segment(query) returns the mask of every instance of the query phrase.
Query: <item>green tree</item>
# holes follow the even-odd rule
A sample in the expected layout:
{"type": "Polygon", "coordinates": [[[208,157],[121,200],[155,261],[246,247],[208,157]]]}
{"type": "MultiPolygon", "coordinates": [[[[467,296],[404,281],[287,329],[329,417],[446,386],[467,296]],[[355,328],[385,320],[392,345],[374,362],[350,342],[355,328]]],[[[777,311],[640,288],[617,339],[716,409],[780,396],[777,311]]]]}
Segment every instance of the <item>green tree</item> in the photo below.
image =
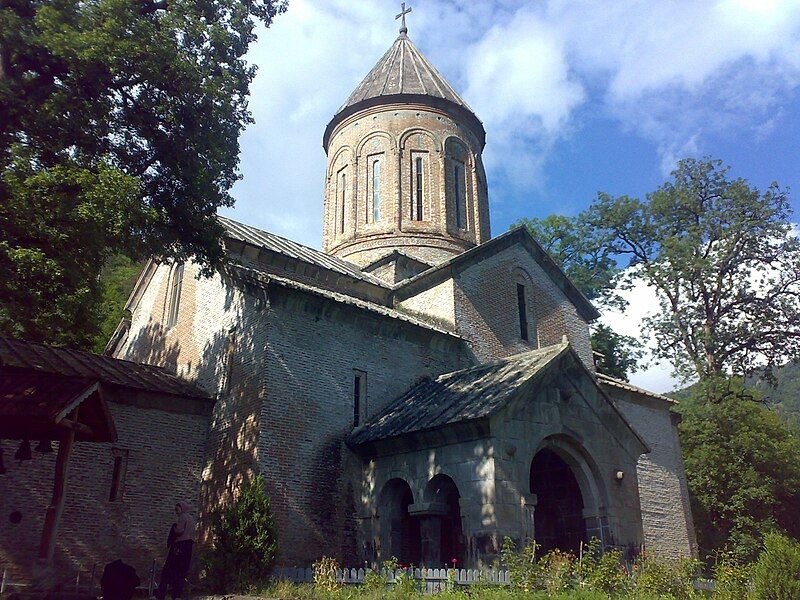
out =
{"type": "MultiPolygon", "coordinates": [[[[616,283],[620,271],[611,250],[612,244],[605,233],[592,226],[586,217],[584,213],[576,217],[553,215],[543,218],[524,218],[512,224],[511,228],[525,226],[582,293],[590,300],[603,307],[624,308],[625,302],[617,292],[616,283]]],[[[635,370],[643,353],[641,343],[634,338],[619,334],[609,327],[602,325],[596,325],[591,337],[592,350],[604,356],[597,362],[598,372],[627,381],[629,371],[635,370]]]]}
{"type": "Polygon", "coordinates": [[[256,476],[242,486],[235,500],[213,517],[212,530],[212,548],[204,560],[206,582],[214,593],[229,593],[237,591],[244,591],[250,587],[266,582],[277,553],[277,540],[269,501],[263,476],[256,476]]]}
{"type": "Polygon", "coordinates": [[[595,364],[598,372],[627,382],[629,372],[635,369],[637,364],[643,353],[641,342],[629,336],[618,334],[606,325],[599,324],[594,327],[591,337],[592,350],[602,355],[595,364]]]}
{"type": "Polygon", "coordinates": [[[124,307],[129,296],[143,267],[145,261],[135,262],[123,255],[113,255],[105,264],[100,274],[101,303],[99,309],[99,331],[93,343],[93,351],[99,353],[103,352],[108,342],[118,325],[125,315],[124,307]]]}
{"type": "Polygon", "coordinates": [[[738,379],[730,379],[723,388],[717,380],[710,391],[703,385],[694,386],[679,403],[679,410],[683,417],[679,429],[698,540],[702,554],[708,557],[727,547],[737,558],[749,561],[756,557],[764,532],[779,528],[796,537],[800,536],[800,441],[796,428],[759,402],[757,393],[744,387],[738,379]],[[709,403],[709,395],[714,395],[719,398],[709,403]]]}
{"type": "Polygon", "coordinates": [[[615,198],[601,193],[586,217],[601,237],[610,241],[608,250],[628,257],[635,268],[624,271],[627,279],[643,278],[658,294],[661,308],[645,323],[657,339],[656,357],[671,360],[678,372],[688,378],[711,379],[733,375],[745,376],[757,370],[768,377],[774,367],[800,355],[800,240],[791,234],[791,212],[786,192],[774,184],[762,193],[744,180],[728,178],[729,169],[719,161],[687,159],[680,161],[670,180],[643,201],[625,196],[615,198]]]}
{"type": "Polygon", "coordinates": [[[97,333],[101,300],[98,276],[108,257],[122,252],[136,259],[150,255],[181,260],[192,255],[210,271],[221,259],[220,227],[215,218],[217,208],[233,204],[229,191],[238,177],[238,136],[251,119],[247,106],[248,88],[256,70],[243,60],[259,21],[267,25],[286,6],[282,0],[242,2],[235,0],[57,0],[18,0],[0,5],[0,333],[54,343],[90,347],[97,333]]]}

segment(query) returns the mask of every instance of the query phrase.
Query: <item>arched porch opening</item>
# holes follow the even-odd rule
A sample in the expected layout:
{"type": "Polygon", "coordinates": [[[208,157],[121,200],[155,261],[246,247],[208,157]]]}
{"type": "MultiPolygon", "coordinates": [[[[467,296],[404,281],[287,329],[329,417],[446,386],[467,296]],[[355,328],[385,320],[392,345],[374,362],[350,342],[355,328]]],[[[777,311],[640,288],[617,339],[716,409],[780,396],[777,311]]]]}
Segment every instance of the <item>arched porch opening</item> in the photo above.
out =
{"type": "Polygon", "coordinates": [[[409,506],[413,504],[413,495],[409,484],[402,479],[396,478],[388,481],[384,486],[379,497],[378,510],[381,544],[381,561],[394,557],[404,564],[420,564],[420,535],[419,522],[409,514],[409,506]]]}
{"type": "Polygon", "coordinates": [[[534,540],[541,545],[541,552],[547,552],[554,549],[577,553],[581,543],[588,541],[586,522],[584,518],[586,503],[577,478],[569,464],[553,449],[546,447],[538,451],[532,461],[530,471],[530,492],[535,495],[534,522],[534,540]]]}
{"type": "Polygon", "coordinates": [[[432,566],[447,565],[452,565],[454,559],[457,565],[463,564],[464,556],[464,549],[460,500],[460,494],[454,481],[448,475],[438,474],[428,482],[424,494],[426,514],[420,514],[423,543],[423,564],[432,566]]]}

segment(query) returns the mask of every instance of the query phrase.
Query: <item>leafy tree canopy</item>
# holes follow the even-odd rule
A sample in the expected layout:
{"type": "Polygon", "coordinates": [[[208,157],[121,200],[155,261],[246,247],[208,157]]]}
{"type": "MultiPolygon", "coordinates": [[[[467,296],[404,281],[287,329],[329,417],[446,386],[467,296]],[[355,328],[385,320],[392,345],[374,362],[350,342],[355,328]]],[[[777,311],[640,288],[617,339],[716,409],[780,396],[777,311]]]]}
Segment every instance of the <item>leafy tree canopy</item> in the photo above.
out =
{"type": "Polygon", "coordinates": [[[235,0],[93,0],[85,3],[74,0],[15,0],[0,7],[0,314],[0,332],[58,344],[90,347],[98,326],[98,274],[109,255],[123,252],[134,258],[150,255],[181,260],[192,255],[210,270],[221,259],[220,228],[214,217],[218,208],[233,204],[229,191],[238,177],[238,135],[251,120],[246,101],[255,69],[243,60],[258,21],[267,24],[286,7],[282,0],[241,1],[235,0]]]}
{"type": "Polygon", "coordinates": [[[800,241],[791,234],[790,209],[786,193],[775,184],[762,193],[744,180],[728,178],[728,168],[719,161],[687,159],[680,161],[670,180],[643,201],[625,196],[615,198],[602,193],[588,211],[587,218],[600,237],[609,240],[611,253],[628,256],[635,267],[624,272],[628,281],[641,276],[659,294],[660,310],[645,323],[658,341],[654,356],[671,360],[680,374],[705,380],[760,371],[768,376],[774,367],[800,355],[800,241]]]}
{"type": "Polygon", "coordinates": [[[743,387],[739,379],[731,379],[722,384],[717,379],[709,390],[702,384],[689,389],[678,406],[683,418],[679,429],[698,540],[702,555],[708,557],[724,547],[746,560],[754,559],[765,532],[777,528],[794,537],[800,537],[800,440],[796,427],[759,402],[758,392],[743,387]]]}

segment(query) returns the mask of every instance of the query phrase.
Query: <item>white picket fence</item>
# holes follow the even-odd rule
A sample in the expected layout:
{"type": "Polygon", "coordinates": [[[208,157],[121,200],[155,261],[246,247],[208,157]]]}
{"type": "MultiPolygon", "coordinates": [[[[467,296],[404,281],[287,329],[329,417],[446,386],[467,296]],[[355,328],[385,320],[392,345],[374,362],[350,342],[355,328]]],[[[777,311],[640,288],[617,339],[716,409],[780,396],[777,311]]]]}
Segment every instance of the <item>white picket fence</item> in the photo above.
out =
{"type": "MultiPolygon", "coordinates": [[[[381,569],[380,576],[390,585],[394,585],[399,577],[404,574],[414,580],[418,587],[429,593],[433,593],[443,590],[452,585],[463,586],[469,586],[477,583],[497,585],[509,585],[510,579],[508,570],[497,570],[430,568],[412,568],[390,571],[381,569]]],[[[296,583],[314,583],[313,568],[277,568],[272,576],[278,580],[284,580],[296,583]]],[[[337,570],[337,580],[346,585],[356,585],[363,584],[365,577],[369,570],[362,568],[347,568],[337,570]]]]}

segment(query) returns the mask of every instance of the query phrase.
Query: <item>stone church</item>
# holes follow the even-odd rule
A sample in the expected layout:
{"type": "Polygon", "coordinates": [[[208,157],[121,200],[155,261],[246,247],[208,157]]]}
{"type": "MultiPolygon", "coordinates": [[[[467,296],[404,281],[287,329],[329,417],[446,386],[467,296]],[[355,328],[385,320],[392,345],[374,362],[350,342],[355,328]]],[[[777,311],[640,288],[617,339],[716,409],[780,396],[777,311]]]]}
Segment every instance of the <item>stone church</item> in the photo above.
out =
{"type": "MultiPolygon", "coordinates": [[[[405,29],[332,118],[322,135],[326,155],[322,252],[222,216],[227,263],[213,277],[201,277],[197,264],[148,263],[128,301],[129,318],[120,325],[106,352],[113,357],[160,367],[207,390],[214,409],[191,412],[191,431],[184,436],[180,418],[170,427],[176,442],[153,449],[147,428],[132,428],[113,445],[95,448],[91,465],[111,463],[112,452],[126,453],[122,499],[152,505],[151,521],[171,507],[173,489],[153,487],[151,476],[180,458],[182,466],[171,471],[199,510],[201,525],[251,472],[264,474],[278,527],[280,565],[306,565],[327,554],[349,565],[375,564],[392,556],[405,564],[479,566],[494,564],[504,537],[574,551],[592,536],[633,556],[643,548],[664,556],[692,555],[697,551],[671,399],[595,373],[589,327],[600,315],[524,227],[491,236],[488,184],[482,161],[486,135],[481,121],[410,40],[405,29]]],[[[140,555],[157,556],[163,543],[160,530],[138,530],[126,524],[140,555]]],[[[128,518],[124,508],[94,507],[88,498],[82,507],[109,520],[128,518]]],[[[81,529],[65,516],[64,538],[82,539],[81,529]]],[[[125,556],[137,564],[148,564],[143,556],[125,556]]]]}

